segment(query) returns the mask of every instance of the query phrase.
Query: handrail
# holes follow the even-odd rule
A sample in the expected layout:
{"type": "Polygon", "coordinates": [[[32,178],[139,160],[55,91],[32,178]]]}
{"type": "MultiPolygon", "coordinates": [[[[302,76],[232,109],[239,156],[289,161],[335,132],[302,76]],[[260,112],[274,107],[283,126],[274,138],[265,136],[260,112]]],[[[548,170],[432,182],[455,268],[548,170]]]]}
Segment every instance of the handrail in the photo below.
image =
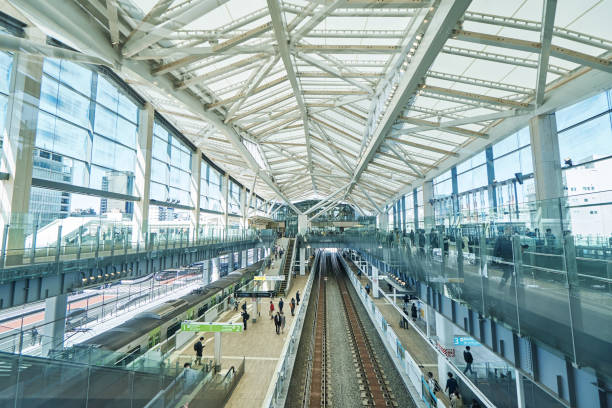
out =
{"type": "Polygon", "coordinates": [[[293,271],[293,270],[295,263],[296,252],[298,239],[296,238],[295,238],[292,252],[292,256],[290,262],[290,266],[289,273],[287,278],[286,293],[289,293],[292,281],[293,271]]]}
{"type": "MultiPolygon", "coordinates": [[[[304,386],[304,390],[302,402],[302,407],[307,408],[309,403],[308,398],[310,394],[311,381],[312,375],[312,365],[313,361],[314,347],[316,330],[316,323],[314,323],[312,328],[310,336],[310,347],[308,357],[308,361],[306,373],[306,382],[304,386]]],[[[320,294],[321,274],[319,270],[318,277],[318,281],[319,289],[317,292],[317,297],[314,301],[314,313],[313,322],[318,322],[317,321],[318,312],[318,303],[320,294]]],[[[319,261],[319,251],[317,253],[316,261],[319,261]]],[[[321,264],[315,263],[320,270],[321,264]]]]}
{"type": "Polygon", "coordinates": [[[234,375],[236,371],[235,366],[231,366],[228,370],[228,371],[225,375],[222,381],[222,382],[226,382],[225,381],[230,374],[234,375]]]}
{"type": "Polygon", "coordinates": [[[288,341],[285,342],[276,366],[265,397],[262,407],[275,408],[284,405],[284,401],[287,392],[284,388],[284,380],[285,376],[290,377],[293,369],[293,364],[295,360],[295,355],[297,351],[293,349],[295,342],[299,340],[305,317],[315,274],[311,272],[303,292],[303,298],[298,307],[297,314],[290,327],[288,333],[288,341]],[[277,404],[280,400],[281,404],[277,404]]]}

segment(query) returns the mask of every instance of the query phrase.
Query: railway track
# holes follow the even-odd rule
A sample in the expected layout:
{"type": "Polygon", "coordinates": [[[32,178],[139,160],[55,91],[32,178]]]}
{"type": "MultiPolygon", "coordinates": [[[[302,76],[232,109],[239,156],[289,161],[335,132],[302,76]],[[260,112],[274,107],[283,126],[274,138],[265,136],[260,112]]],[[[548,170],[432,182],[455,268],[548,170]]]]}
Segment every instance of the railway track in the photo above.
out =
{"type": "MultiPolygon", "coordinates": [[[[346,337],[346,342],[351,350],[355,372],[360,394],[356,399],[360,399],[362,407],[394,407],[398,405],[377,355],[372,345],[346,286],[346,274],[337,254],[323,254],[321,258],[319,272],[319,291],[315,321],[310,372],[308,374],[310,381],[307,381],[303,406],[313,408],[331,406],[331,370],[328,346],[328,339],[326,289],[327,279],[336,279],[341,298],[347,323],[346,331],[339,334],[346,337]]],[[[338,375],[349,375],[351,374],[339,371],[338,375]]],[[[340,328],[328,328],[333,331],[340,328]]]]}

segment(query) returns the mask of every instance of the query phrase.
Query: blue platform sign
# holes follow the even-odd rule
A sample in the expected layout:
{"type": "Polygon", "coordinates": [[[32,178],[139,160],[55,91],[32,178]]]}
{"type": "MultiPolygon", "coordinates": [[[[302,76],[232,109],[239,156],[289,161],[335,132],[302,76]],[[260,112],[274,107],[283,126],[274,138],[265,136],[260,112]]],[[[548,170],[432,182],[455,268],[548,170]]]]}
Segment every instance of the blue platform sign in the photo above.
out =
{"type": "Polygon", "coordinates": [[[454,336],[453,343],[456,346],[480,346],[481,344],[473,338],[472,337],[462,336],[454,336]]]}

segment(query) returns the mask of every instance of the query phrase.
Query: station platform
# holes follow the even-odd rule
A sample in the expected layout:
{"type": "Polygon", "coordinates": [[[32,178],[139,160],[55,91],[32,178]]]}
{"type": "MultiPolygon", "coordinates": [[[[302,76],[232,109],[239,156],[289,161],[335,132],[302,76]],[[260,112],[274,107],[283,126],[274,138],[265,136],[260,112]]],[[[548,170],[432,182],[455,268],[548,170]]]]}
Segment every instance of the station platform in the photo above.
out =
{"type": "MultiPolygon", "coordinates": [[[[287,340],[288,330],[294,318],[291,314],[289,304],[292,297],[294,298],[298,290],[302,293],[309,277],[296,275],[292,279],[291,288],[287,298],[283,298],[284,304],[283,311],[286,317],[286,324],[284,333],[277,335],[273,321],[269,316],[269,301],[272,300],[277,311],[280,297],[271,299],[265,298],[260,299],[258,317],[254,309],[254,303],[249,299],[239,299],[241,304],[247,301],[247,310],[251,318],[247,325],[247,330],[240,333],[223,333],[221,337],[222,345],[221,371],[226,370],[233,366],[237,367],[244,358],[245,364],[245,372],[224,407],[241,408],[259,406],[263,403],[284,345],[287,340]],[[252,321],[256,316],[256,322],[252,321]]],[[[170,358],[171,363],[181,366],[186,362],[194,363],[195,359],[194,344],[200,336],[204,337],[204,345],[203,362],[213,360],[215,346],[213,333],[195,334],[192,341],[187,342],[182,348],[175,350],[170,358]]],[[[217,321],[228,323],[238,323],[242,322],[240,306],[237,311],[229,310],[220,315],[217,321]]],[[[282,259],[272,261],[271,267],[264,273],[268,275],[279,275],[282,259]]],[[[301,301],[295,310],[296,317],[300,307],[307,307],[301,301]]],[[[282,239],[278,244],[286,249],[287,241],[282,239]]]]}
{"type": "MultiPolygon", "coordinates": [[[[412,328],[406,329],[400,328],[401,314],[384,297],[374,298],[370,292],[370,297],[379,309],[390,327],[396,328],[395,332],[403,347],[412,357],[418,365],[424,377],[426,377],[428,372],[432,372],[435,378],[443,389],[444,387],[445,379],[442,380],[438,372],[438,357],[426,340],[412,328]]],[[[442,392],[437,392],[436,396],[445,406],[450,407],[450,400],[447,395],[442,392]]],[[[370,282],[368,278],[362,274],[358,279],[363,287],[370,282]]],[[[401,297],[397,295],[396,302],[397,306],[403,308],[403,301],[401,297]]],[[[416,323],[422,330],[426,330],[424,322],[418,319],[416,323]]]]}

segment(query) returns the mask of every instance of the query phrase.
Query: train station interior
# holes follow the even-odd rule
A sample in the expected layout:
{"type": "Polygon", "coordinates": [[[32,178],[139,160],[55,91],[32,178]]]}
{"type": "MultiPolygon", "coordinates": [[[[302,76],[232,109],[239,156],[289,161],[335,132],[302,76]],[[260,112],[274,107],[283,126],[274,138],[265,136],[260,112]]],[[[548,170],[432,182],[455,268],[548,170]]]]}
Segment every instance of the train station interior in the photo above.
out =
{"type": "Polygon", "coordinates": [[[0,0],[0,408],[252,408],[376,407],[461,408],[612,408],[612,0],[0,0]]]}

